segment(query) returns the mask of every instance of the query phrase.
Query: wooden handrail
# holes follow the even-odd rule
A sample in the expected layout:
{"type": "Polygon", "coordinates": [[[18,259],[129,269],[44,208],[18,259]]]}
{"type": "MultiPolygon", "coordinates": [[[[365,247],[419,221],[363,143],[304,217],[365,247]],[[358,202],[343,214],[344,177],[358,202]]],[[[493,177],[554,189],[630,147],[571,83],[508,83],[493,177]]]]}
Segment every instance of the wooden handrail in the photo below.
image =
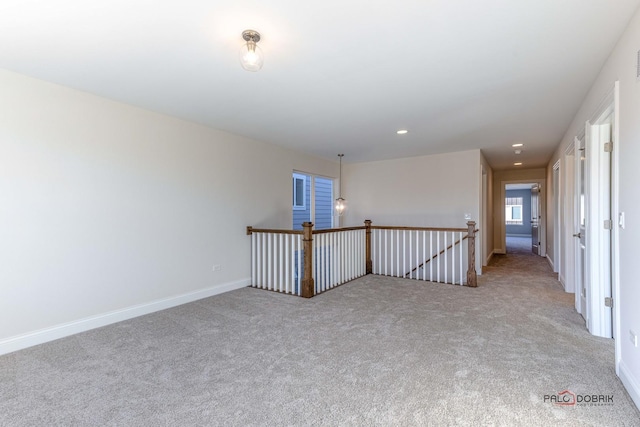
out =
{"type": "Polygon", "coordinates": [[[366,226],[357,226],[355,227],[351,227],[335,228],[327,229],[313,230],[313,234],[321,234],[334,232],[351,231],[358,230],[362,230],[366,229],[366,226]]]}
{"type": "Polygon", "coordinates": [[[468,231],[468,228],[448,228],[426,227],[420,227],[398,226],[371,226],[371,229],[393,230],[422,231],[433,231],[456,232],[463,232],[468,231]]]}
{"type": "Polygon", "coordinates": [[[247,235],[251,235],[253,233],[262,233],[285,234],[290,234],[295,235],[300,234],[304,234],[304,230],[296,230],[274,229],[260,229],[254,228],[250,226],[246,226],[246,233],[247,235]]]}

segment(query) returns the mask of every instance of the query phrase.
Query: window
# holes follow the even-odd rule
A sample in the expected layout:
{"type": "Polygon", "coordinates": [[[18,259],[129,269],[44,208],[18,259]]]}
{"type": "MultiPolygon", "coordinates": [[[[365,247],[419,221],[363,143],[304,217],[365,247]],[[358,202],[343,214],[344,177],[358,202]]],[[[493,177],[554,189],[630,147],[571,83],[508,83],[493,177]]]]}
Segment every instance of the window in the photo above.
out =
{"type": "Polygon", "coordinates": [[[523,197],[513,197],[511,198],[505,198],[505,225],[523,225],[523,197]]]}
{"type": "Polygon", "coordinates": [[[324,177],[298,172],[293,172],[293,211],[292,215],[293,221],[293,229],[298,230],[302,229],[302,222],[313,222],[315,230],[332,228],[334,219],[333,215],[334,185],[333,178],[324,177]]]}
{"type": "Polygon", "coordinates": [[[307,176],[301,174],[293,173],[293,210],[306,210],[306,182],[307,176]]]}

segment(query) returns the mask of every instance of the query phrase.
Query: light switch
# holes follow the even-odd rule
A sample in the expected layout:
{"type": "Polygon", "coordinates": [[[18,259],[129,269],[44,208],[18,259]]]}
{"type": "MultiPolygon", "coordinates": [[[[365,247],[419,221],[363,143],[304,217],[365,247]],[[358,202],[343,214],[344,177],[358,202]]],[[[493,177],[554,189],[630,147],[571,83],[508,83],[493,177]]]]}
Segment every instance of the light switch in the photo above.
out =
{"type": "Polygon", "coordinates": [[[620,228],[624,229],[625,227],[625,216],[624,212],[620,212],[619,215],[619,219],[618,224],[620,228]]]}

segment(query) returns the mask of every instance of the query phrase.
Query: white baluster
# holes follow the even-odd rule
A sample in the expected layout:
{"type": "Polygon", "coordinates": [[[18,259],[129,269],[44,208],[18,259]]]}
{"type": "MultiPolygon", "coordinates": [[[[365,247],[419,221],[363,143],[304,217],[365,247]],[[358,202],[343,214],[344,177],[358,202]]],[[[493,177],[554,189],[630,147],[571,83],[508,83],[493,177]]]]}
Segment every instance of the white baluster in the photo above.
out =
{"type": "Polygon", "coordinates": [[[375,274],[382,274],[382,258],[383,254],[382,247],[382,230],[375,230],[377,231],[376,236],[377,234],[378,244],[378,270],[375,274]]]}
{"type": "Polygon", "coordinates": [[[406,273],[411,271],[412,266],[411,261],[412,263],[412,232],[413,231],[409,230],[409,254],[408,261],[409,265],[407,270],[405,267],[405,270],[403,274],[403,277],[406,277],[406,273]]]}
{"type": "Polygon", "coordinates": [[[455,232],[451,232],[452,249],[451,256],[452,257],[451,282],[453,284],[455,284],[455,263],[456,259],[455,254],[455,246],[456,248],[455,239],[455,232]]]}
{"type": "Polygon", "coordinates": [[[448,256],[447,245],[448,247],[447,239],[447,235],[446,231],[443,232],[444,238],[444,283],[448,283],[447,275],[448,271],[448,256]]]}
{"type": "Polygon", "coordinates": [[[355,275],[355,239],[353,231],[348,232],[349,236],[350,248],[349,252],[350,258],[350,269],[349,280],[353,279],[355,275]]]}
{"type": "Polygon", "coordinates": [[[337,237],[338,237],[338,243],[337,247],[338,249],[337,260],[339,263],[338,270],[337,268],[338,274],[337,283],[341,284],[343,280],[343,270],[344,266],[343,253],[343,243],[344,233],[340,232],[337,237]]]}
{"type": "MultiPolygon", "coordinates": [[[[425,263],[427,262],[427,230],[422,230],[422,262],[425,263]]],[[[427,264],[422,264],[422,280],[427,280],[427,264]]]]}
{"type": "Polygon", "coordinates": [[[267,279],[267,258],[266,233],[260,233],[261,261],[261,277],[260,288],[266,289],[267,279]]]}
{"type": "Polygon", "coordinates": [[[400,234],[399,230],[396,230],[396,246],[395,250],[396,256],[396,270],[394,276],[399,277],[400,271],[400,234]]]}
{"type": "Polygon", "coordinates": [[[301,281],[303,273],[302,268],[302,260],[301,235],[297,234],[296,237],[296,247],[295,252],[297,255],[297,267],[296,290],[296,294],[301,296],[301,281]]]}
{"type": "Polygon", "coordinates": [[[429,276],[429,281],[433,281],[433,261],[434,263],[433,256],[433,232],[431,229],[429,232],[430,247],[429,258],[430,259],[429,266],[430,271],[429,276]]]}
{"type": "Polygon", "coordinates": [[[462,239],[462,232],[458,233],[461,235],[459,236],[460,242],[460,277],[460,283],[458,284],[462,285],[462,253],[464,252],[462,249],[462,243],[464,242],[462,239]]]}
{"type": "MultiPolygon", "coordinates": [[[[439,256],[435,259],[437,262],[437,283],[441,282],[440,267],[440,258],[439,256]]],[[[437,241],[436,254],[440,254],[440,231],[436,231],[437,241]]]]}
{"type": "Polygon", "coordinates": [[[419,281],[419,267],[420,263],[419,261],[420,257],[419,256],[420,252],[419,247],[420,249],[419,242],[420,233],[417,229],[415,232],[416,238],[416,256],[415,279],[419,281]]]}
{"type": "Polygon", "coordinates": [[[257,263],[256,256],[256,245],[255,238],[257,233],[252,233],[251,236],[251,286],[255,288],[256,278],[256,267],[257,263]]]}

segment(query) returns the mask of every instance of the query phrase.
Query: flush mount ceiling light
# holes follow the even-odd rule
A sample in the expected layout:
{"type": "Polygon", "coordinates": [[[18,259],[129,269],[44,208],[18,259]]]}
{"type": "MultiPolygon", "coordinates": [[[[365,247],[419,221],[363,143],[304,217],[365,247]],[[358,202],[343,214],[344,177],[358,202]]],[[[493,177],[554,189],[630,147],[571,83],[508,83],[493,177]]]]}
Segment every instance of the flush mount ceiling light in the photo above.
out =
{"type": "Polygon", "coordinates": [[[523,147],[524,144],[522,143],[514,143],[516,144],[512,144],[512,147],[516,148],[519,147],[523,147]]]}
{"type": "Polygon", "coordinates": [[[522,162],[516,162],[515,161],[514,166],[521,166],[522,164],[522,162]]]}
{"type": "Polygon", "coordinates": [[[245,41],[240,50],[240,61],[241,65],[245,70],[254,72],[258,71],[262,68],[264,59],[262,51],[257,45],[261,38],[260,34],[256,31],[252,30],[246,30],[242,32],[242,37],[245,41]]]}
{"type": "Polygon", "coordinates": [[[335,207],[336,213],[339,217],[340,216],[342,215],[346,207],[346,200],[341,196],[342,178],[342,158],[345,154],[338,154],[339,159],[340,163],[339,180],[339,196],[336,200],[335,203],[335,207]]]}
{"type": "Polygon", "coordinates": [[[402,129],[395,132],[399,135],[403,135],[408,133],[408,130],[404,129],[402,129]]]}

